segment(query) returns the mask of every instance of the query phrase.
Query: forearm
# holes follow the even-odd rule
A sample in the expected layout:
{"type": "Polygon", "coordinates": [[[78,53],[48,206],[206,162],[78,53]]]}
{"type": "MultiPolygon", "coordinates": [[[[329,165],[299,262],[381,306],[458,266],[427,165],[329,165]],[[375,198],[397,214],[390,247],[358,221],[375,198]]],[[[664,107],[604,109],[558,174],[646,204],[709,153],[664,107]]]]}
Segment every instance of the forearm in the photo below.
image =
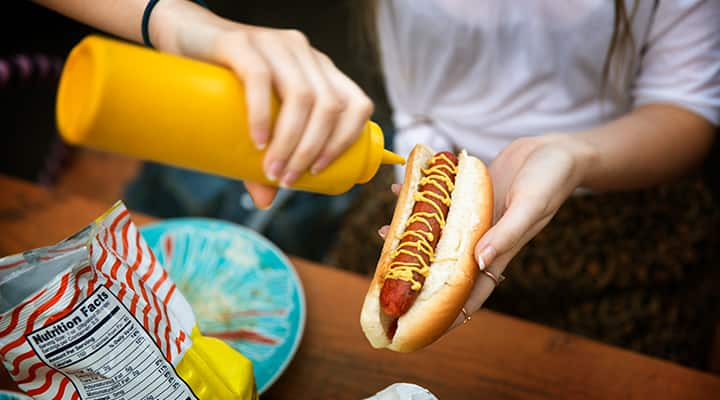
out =
{"type": "Polygon", "coordinates": [[[676,106],[661,104],[651,104],[639,107],[625,116],[606,124],[575,135],[585,145],[581,163],[583,171],[582,186],[598,191],[627,189],[643,187],[664,182],[683,174],[695,167],[701,162],[712,144],[714,128],[708,121],[691,112],[676,106]]]}
{"type": "MultiPolygon", "coordinates": [[[[200,6],[188,0],[161,0],[155,7],[150,18],[149,31],[151,40],[158,49],[169,53],[180,54],[203,59],[208,57],[202,50],[208,51],[214,34],[223,27],[232,24],[200,6]],[[186,54],[188,50],[180,46],[184,44],[188,45],[194,54],[186,54]]],[[[139,43],[142,42],[141,24],[143,13],[149,0],[34,0],[34,2],[76,20],[116,36],[139,43]]]]}
{"type": "Polygon", "coordinates": [[[141,19],[147,0],[34,0],[34,2],[80,22],[120,37],[138,42],[142,42],[141,29],[141,19]]]}

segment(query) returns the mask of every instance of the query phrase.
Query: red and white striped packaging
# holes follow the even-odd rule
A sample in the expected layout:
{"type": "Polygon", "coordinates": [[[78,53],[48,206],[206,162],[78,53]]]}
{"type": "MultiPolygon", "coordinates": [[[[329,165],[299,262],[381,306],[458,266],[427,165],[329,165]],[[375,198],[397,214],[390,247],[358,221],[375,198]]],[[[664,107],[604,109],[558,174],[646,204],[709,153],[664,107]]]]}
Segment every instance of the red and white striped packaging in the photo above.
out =
{"type": "Polygon", "coordinates": [[[80,232],[54,246],[37,249],[0,259],[0,356],[5,367],[21,389],[36,399],[195,399],[192,391],[177,375],[174,368],[191,344],[190,334],[195,322],[190,306],[158,261],[132,221],[124,205],[118,202],[110,211],[80,232]]]}

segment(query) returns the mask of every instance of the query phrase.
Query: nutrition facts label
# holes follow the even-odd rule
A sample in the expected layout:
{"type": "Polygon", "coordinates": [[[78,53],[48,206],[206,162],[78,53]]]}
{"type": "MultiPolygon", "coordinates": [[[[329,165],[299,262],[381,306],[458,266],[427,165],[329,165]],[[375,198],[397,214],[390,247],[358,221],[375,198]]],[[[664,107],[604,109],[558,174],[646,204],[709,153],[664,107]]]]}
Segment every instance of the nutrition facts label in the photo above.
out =
{"type": "Polygon", "coordinates": [[[49,366],[60,371],[71,380],[83,399],[102,400],[155,400],[159,399],[178,400],[197,399],[184,381],[179,378],[173,367],[164,357],[147,332],[110,290],[101,286],[65,317],[25,336],[40,358],[49,366]]]}

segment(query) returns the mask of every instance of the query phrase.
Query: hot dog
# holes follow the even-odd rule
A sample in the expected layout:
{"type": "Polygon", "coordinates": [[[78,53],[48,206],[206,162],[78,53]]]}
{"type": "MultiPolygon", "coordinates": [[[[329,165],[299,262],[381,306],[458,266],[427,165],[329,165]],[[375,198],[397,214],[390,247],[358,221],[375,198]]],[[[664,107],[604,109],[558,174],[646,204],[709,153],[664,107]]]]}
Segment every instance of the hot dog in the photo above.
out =
{"type": "Polygon", "coordinates": [[[367,293],[361,314],[361,326],[372,347],[404,352],[417,350],[434,342],[448,329],[460,312],[474,284],[478,271],[473,255],[474,245],[490,226],[492,218],[492,187],[487,170],[482,162],[463,151],[457,156],[447,152],[435,154],[426,146],[418,145],[411,152],[407,163],[404,182],[376,269],[374,278],[367,293]]]}
{"type": "Polygon", "coordinates": [[[423,176],[420,180],[418,190],[414,195],[415,202],[412,213],[401,236],[399,244],[393,253],[393,260],[389,266],[380,296],[381,305],[384,313],[392,317],[399,317],[407,311],[418,296],[429,270],[435,248],[442,233],[442,229],[445,225],[457,170],[457,157],[449,152],[437,153],[430,161],[427,168],[421,170],[423,176]]]}

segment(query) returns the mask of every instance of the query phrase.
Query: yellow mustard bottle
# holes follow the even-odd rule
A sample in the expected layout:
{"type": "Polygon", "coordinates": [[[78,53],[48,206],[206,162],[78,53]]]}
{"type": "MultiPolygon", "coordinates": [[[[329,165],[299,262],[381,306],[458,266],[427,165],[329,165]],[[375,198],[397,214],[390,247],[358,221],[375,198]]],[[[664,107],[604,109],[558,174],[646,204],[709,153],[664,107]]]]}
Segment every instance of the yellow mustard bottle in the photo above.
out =
{"type": "MultiPolygon", "coordinates": [[[[162,53],[139,46],[98,36],[88,36],[73,49],[64,66],[58,91],[56,108],[58,128],[63,138],[70,143],[209,173],[273,185],[278,184],[267,179],[263,171],[262,162],[265,152],[254,148],[249,132],[243,84],[229,69],[190,59],[162,53]]],[[[377,172],[380,165],[405,163],[403,158],[385,149],[382,130],[369,120],[358,140],[323,171],[315,176],[307,172],[291,187],[300,190],[334,195],[346,192],[355,184],[368,182],[377,172]]],[[[273,120],[277,114],[278,102],[272,99],[273,120]]]]}

